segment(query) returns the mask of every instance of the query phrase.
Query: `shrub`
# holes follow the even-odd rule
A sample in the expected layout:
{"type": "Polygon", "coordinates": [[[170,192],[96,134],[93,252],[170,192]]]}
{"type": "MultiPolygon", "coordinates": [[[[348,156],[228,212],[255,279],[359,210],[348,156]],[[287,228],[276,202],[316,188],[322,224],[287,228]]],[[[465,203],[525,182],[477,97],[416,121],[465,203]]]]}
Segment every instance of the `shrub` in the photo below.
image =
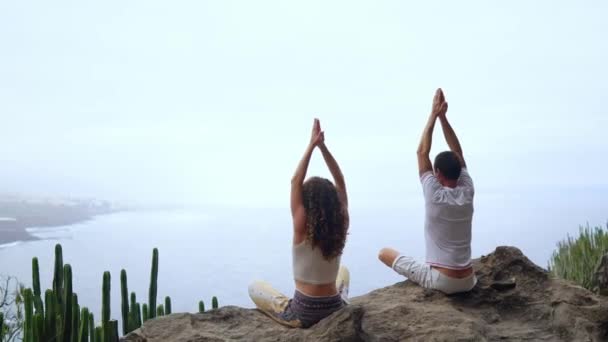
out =
{"type": "Polygon", "coordinates": [[[593,290],[595,284],[593,284],[593,276],[602,256],[608,252],[608,232],[599,226],[591,228],[588,223],[585,227],[580,226],[579,236],[576,239],[568,235],[566,239],[557,243],[557,250],[553,254],[549,262],[549,269],[552,273],[561,278],[572,281],[589,290],[593,290]]]}
{"type": "Polygon", "coordinates": [[[11,342],[20,340],[24,322],[23,303],[22,293],[23,287],[15,277],[0,275],[0,341],[11,342]]]}

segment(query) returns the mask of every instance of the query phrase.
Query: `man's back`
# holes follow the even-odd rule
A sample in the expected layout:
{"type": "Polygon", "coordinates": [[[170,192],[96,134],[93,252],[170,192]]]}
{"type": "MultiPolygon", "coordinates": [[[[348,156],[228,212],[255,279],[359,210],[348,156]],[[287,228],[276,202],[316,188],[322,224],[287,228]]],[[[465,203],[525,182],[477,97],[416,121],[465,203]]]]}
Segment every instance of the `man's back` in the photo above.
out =
{"type": "Polygon", "coordinates": [[[432,172],[425,172],[421,178],[425,200],[425,230],[426,252],[426,262],[434,266],[453,269],[464,269],[470,267],[471,250],[470,246],[473,211],[474,186],[471,178],[464,167],[455,188],[446,187],[442,186],[432,172]]]}

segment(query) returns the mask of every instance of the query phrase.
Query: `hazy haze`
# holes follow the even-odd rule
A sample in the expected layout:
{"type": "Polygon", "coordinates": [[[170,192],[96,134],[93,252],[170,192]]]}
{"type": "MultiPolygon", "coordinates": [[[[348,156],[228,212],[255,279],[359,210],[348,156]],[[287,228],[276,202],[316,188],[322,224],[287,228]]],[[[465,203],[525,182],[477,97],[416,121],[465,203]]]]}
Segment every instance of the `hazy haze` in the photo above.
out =
{"type": "MultiPolygon", "coordinates": [[[[313,116],[319,117],[326,132],[326,141],[345,171],[353,206],[395,205],[400,194],[419,192],[415,151],[436,86],[444,88],[450,107],[448,114],[460,138],[472,174],[480,191],[504,191],[529,184],[606,186],[608,112],[604,103],[608,89],[607,1],[556,1],[464,2],[338,1],[110,1],[86,3],[82,1],[3,1],[0,5],[0,191],[48,195],[94,196],[111,200],[183,203],[213,203],[254,206],[286,206],[290,176],[307,143],[313,116]]],[[[317,156],[309,173],[327,174],[317,156]]],[[[442,136],[436,132],[433,153],[445,148],[442,136]]]]}

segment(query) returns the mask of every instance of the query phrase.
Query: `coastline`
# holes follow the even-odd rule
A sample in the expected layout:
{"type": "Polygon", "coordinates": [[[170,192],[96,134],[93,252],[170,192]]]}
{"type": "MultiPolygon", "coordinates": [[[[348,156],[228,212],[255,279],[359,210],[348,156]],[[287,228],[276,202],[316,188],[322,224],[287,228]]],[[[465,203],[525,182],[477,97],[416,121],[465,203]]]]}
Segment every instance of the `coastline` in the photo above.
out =
{"type": "Polygon", "coordinates": [[[39,240],[41,239],[31,234],[26,230],[29,228],[47,228],[67,226],[88,221],[94,218],[94,216],[86,216],[88,217],[67,218],[64,220],[53,220],[53,222],[41,222],[35,223],[35,221],[30,222],[30,224],[26,224],[22,222],[16,221],[9,223],[6,221],[0,221],[0,249],[10,244],[29,241],[39,240]]]}
{"type": "Polygon", "coordinates": [[[105,202],[86,200],[56,201],[36,201],[11,198],[12,199],[0,199],[0,248],[16,243],[27,241],[39,240],[39,238],[31,234],[26,230],[29,228],[48,228],[66,226],[88,221],[99,215],[103,215],[125,210],[113,206],[105,202]]]}
{"type": "Polygon", "coordinates": [[[27,227],[18,225],[14,227],[4,227],[3,223],[0,222],[0,248],[4,247],[9,244],[17,242],[26,241],[37,240],[38,238],[28,233],[26,230],[27,227]]]}

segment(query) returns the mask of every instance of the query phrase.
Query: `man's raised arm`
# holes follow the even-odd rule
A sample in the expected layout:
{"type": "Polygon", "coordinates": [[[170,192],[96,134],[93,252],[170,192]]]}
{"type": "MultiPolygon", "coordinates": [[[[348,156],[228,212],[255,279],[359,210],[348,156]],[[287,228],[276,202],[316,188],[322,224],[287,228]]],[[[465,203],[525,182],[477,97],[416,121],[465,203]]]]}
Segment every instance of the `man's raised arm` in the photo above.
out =
{"type": "Polygon", "coordinates": [[[449,122],[446,115],[447,111],[447,102],[445,102],[445,111],[441,112],[438,116],[441,123],[443,133],[446,141],[451,151],[455,153],[459,159],[462,167],[466,167],[466,164],[464,158],[462,149],[458,139],[455,132],[449,122]]]}
{"type": "Polygon", "coordinates": [[[423,132],[419,146],[417,150],[419,173],[422,176],[425,172],[432,171],[432,164],[429,156],[432,143],[432,136],[436,120],[441,113],[445,114],[447,110],[447,104],[444,99],[441,89],[438,89],[433,100],[432,110],[423,132]]]}

